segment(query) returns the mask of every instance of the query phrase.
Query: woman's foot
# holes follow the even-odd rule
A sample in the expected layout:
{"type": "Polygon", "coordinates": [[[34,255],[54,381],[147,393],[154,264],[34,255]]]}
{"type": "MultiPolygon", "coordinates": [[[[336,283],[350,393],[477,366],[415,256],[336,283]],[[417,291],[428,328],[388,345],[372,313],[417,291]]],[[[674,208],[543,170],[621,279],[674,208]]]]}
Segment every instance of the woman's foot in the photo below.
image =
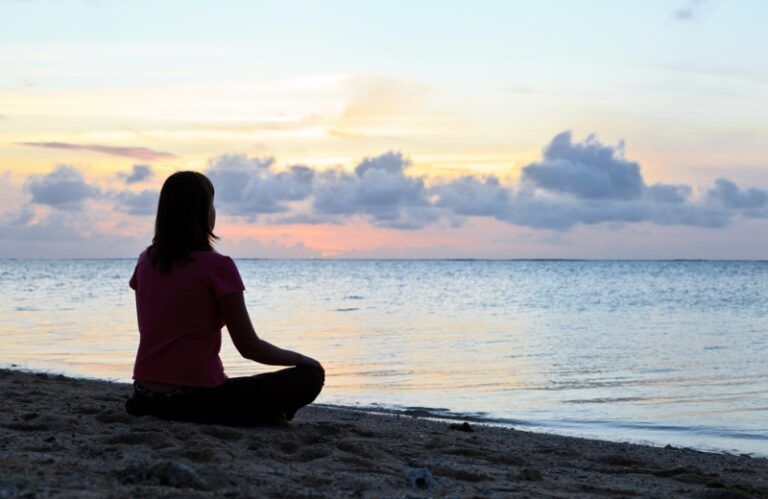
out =
{"type": "Polygon", "coordinates": [[[265,422],[267,426],[283,428],[290,428],[293,426],[290,422],[285,416],[284,414],[280,414],[265,422]]]}

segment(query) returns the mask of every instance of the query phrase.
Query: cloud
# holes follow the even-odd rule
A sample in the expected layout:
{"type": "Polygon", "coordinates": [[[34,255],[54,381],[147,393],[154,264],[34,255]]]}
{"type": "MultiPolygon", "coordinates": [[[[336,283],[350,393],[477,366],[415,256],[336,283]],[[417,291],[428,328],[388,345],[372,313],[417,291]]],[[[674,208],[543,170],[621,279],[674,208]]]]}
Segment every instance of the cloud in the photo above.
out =
{"type": "Polygon", "coordinates": [[[672,18],[679,21],[687,21],[695,19],[701,15],[701,10],[707,5],[708,1],[706,0],[687,0],[682,6],[672,11],[672,18]]]}
{"type": "Polygon", "coordinates": [[[659,203],[647,198],[628,201],[604,200],[590,200],[582,201],[516,196],[508,210],[496,217],[515,225],[558,230],[566,230],[578,225],[592,225],[609,222],[621,224],[647,222],[659,225],[688,225],[711,228],[726,226],[732,215],[723,211],[693,204],[659,203]]]}
{"type": "Polygon", "coordinates": [[[84,200],[96,197],[100,194],[100,189],[86,182],[81,172],[70,165],[58,165],[52,172],[45,175],[33,175],[27,178],[24,188],[31,196],[31,202],[39,204],[48,205],[53,207],[72,210],[81,208],[84,200]]]}
{"type": "Polygon", "coordinates": [[[118,173],[118,177],[123,179],[126,184],[140,183],[154,176],[154,171],[150,165],[138,164],[134,164],[131,171],[127,173],[122,172],[118,173]]]}
{"type": "MultiPolygon", "coordinates": [[[[411,173],[411,161],[400,152],[393,151],[361,160],[351,171],[340,168],[321,170],[302,165],[278,167],[274,159],[232,154],[213,158],[205,171],[216,187],[216,206],[220,213],[246,221],[270,224],[342,224],[363,222],[378,227],[413,231],[429,226],[458,227],[476,218],[494,219],[513,225],[564,232],[576,226],[603,224],[609,228],[638,223],[715,228],[727,226],[736,218],[768,218],[768,191],[753,187],[742,187],[725,178],[718,179],[713,186],[703,190],[684,184],[646,183],[639,163],[626,157],[624,144],[605,145],[593,135],[576,142],[569,131],[555,136],[543,149],[541,159],[525,166],[517,183],[506,182],[494,175],[428,179],[411,173]]],[[[97,197],[100,203],[110,203],[115,211],[137,216],[151,216],[155,212],[158,195],[156,189],[103,191],[90,184],[75,167],[60,165],[48,174],[29,176],[23,187],[32,205],[45,205],[70,211],[80,209],[86,200],[97,197]]],[[[34,212],[26,208],[4,218],[6,226],[23,225],[31,220],[34,212]]],[[[122,175],[144,178],[149,168],[135,165],[132,172],[122,175]]]]}
{"type": "Polygon", "coordinates": [[[662,203],[672,203],[676,204],[683,203],[691,196],[692,192],[691,187],[684,185],[674,185],[658,183],[645,188],[646,193],[651,200],[662,203]]]}
{"type": "Polygon", "coordinates": [[[283,170],[278,170],[272,158],[249,158],[243,155],[224,155],[211,161],[205,173],[215,185],[217,206],[222,213],[252,219],[277,214],[266,221],[279,224],[343,223],[349,217],[360,216],[377,226],[405,229],[415,229],[437,220],[439,216],[429,201],[423,179],[406,175],[410,162],[399,153],[389,152],[376,157],[366,158],[357,165],[352,174],[337,168],[318,172],[306,166],[295,165],[283,170]]]}
{"type": "Polygon", "coordinates": [[[35,218],[35,207],[27,202],[16,210],[4,213],[3,220],[6,225],[13,227],[24,226],[29,224],[35,218]]]}
{"type": "Polygon", "coordinates": [[[732,181],[722,178],[718,178],[715,182],[715,186],[707,191],[707,196],[709,201],[715,204],[718,204],[728,209],[740,211],[742,215],[752,218],[768,218],[768,191],[756,188],[751,188],[741,189],[732,181]]]}
{"type": "Polygon", "coordinates": [[[51,209],[46,207],[29,205],[23,205],[16,213],[16,223],[9,223],[8,214],[0,214],[0,257],[25,258],[43,258],[123,257],[134,257],[146,244],[146,238],[137,238],[99,229],[98,222],[100,217],[86,211],[78,212],[51,209]]]}
{"type": "Polygon", "coordinates": [[[411,163],[398,152],[388,152],[377,157],[366,158],[356,166],[353,174],[337,170],[326,171],[318,176],[314,191],[313,209],[315,214],[346,217],[360,215],[366,217],[373,225],[401,229],[417,229],[437,220],[439,216],[430,202],[423,178],[406,176],[406,170],[411,163]]]}
{"type": "Polygon", "coordinates": [[[4,223],[0,224],[0,240],[13,241],[26,241],[51,242],[80,241],[84,240],[84,236],[73,221],[70,215],[64,212],[53,211],[49,213],[39,221],[33,223],[34,208],[29,205],[24,205],[15,213],[4,223]]]}
{"type": "Polygon", "coordinates": [[[123,147],[94,144],[76,144],[60,142],[23,142],[18,145],[47,148],[70,150],[84,150],[119,156],[123,156],[146,161],[177,158],[174,154],[157,151],[143,147],[123,147]]]}
{"type": "Polygon", "coordinates": [[[501,184],[498,178],[492,176],[481,178],[474,176],[465,176],[452,181],[444,182],[435,186],[432,190],[438,197],[436,206],[449,209],[457,215],[468,216],[486,216],[501,217],[511,208],[512,191],[501,184]]]}
{"type": "Polygon", "coordinates": [[[290,211],[289,202],[305,200],[311,193],[315,172],[306,166],[294,165],[284,171],[276,171],[273,158],[249,158],[244,155],[222,155],[211,161],[205,173],[212,181],[216,190],[216,203],[223,213],[240,216],[254,217],[261,214],[283,213],[290,211]]]}
{"type": "Polygon", "coordinates": [[[713,188],[698,197],[691,186],[679,184],[646,183],[639,163],[626,157],[624,143],[605,145],[592,135],[581,141],[574,141],[569,131],[555,136],[543,150],[541,159],[524,167],[519,184],[509,184],[494,176],[465,176],[453,179],[435,179],[429,186],[425,177],[408,174],[411,163],[402,153],[393,151],[364,159],[350,172],[339,168],[320,171],[301,166],[278,171],[273,158],[259,159],[236,155],[223,156],[212,161],[207,172],[217,189],[217,204],[225,213],[273,224],[343,224],[353,219],[363,220],[377,227],[411,230],[437,224],[457,227],[473,217],[491,218],[514,225],[563,231],[578,225],[650,223],[661,225],[682,225],[712,228],[727,226],[735,216],[767,217],[768,193],[759,189],[741,189],[726,179],[719,180],[713,188]]]}
{"type": "Polygon", "coordinates": [[[604,223],[633,223],[648,222],[660,225],[685,225],[713,228],[726,226],[737,214],[753,217],[767,216],[763,210],[765,192],[758,189],[741,190],[725,181],[721,182],[702,199],[692,200],[693,190],[690,186],[658,183],[648,186],[642,176],[640,165],[625,158],[623,142],[615,146],[602,145],[593,135],[575,144],[569,131],[557,135],[544,150],[542,160],[524,166],[519,186],[504,185],[494,176],[482,178],[471,176],[437,183],[432,189],[437,197],[435,205],[459,216],[479,216],[490,217],[516,225],[557,230],[567,230],[574,226],[604,223]]]}
{"type": "Polygon", "coordinates": [[[143,190],[138,192],[128,191],[120,191],[114,194],[114,198],[117,203],[117,208],[131,215],[143,216],[154,215],[157,208],[157,202],[159,198],[159,191],[155,190],[143,190]]]}
{"type": "Polygon", "coordinates": [[[624,158],[623,143],[616,148],[603,145],[592,135],[580,143],[572,143],[571,132],[564,132],[557,135],[544,150],[542,161],[528,165],[522,170],[522,179],[533,187],[566,194],[585,199],[634,199],[642,194],[644,186],[639,164],[624,158]]]}

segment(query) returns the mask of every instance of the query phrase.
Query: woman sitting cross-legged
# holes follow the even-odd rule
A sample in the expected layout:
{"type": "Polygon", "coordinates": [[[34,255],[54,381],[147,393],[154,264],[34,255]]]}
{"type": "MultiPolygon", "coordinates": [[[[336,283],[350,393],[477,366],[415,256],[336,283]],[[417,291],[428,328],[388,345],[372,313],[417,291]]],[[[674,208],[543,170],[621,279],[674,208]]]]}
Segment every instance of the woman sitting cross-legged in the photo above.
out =
{"type": "Polygon", "coordinates": [[[135,416],[152,415],[164,419],[227,425],[253,425],[277,423],[292,419],[297,410],[315,400],[324,385],[324,369],[318,361],[295,352],[282,349],[259,338],[254,331],[244,301],[244,286],[233,259],[213,251],[215,216],[213,186],[208,178],[197,172],[186,171],[173,174],[165,181],[160,194],[152,244],[140,255],[129,284],[135,291],[140,339],[134,367],[134,394],[126,403],[126,411],[135,416]],[[235,347],[246,358],[263,364],[294,367],[252,376],[227,378],[220,358],[221,328],[226,325],[235,347]]]}

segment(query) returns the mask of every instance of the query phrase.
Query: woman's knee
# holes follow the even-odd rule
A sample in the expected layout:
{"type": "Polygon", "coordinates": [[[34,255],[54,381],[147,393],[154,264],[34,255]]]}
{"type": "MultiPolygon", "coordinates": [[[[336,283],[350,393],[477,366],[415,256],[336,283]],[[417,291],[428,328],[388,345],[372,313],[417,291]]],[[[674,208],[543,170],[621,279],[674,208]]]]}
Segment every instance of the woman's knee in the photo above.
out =
{"type": "Polygon", "coordinates": [[[307,388],[307,390],[313,393],[313,400],[321,391],[324,384],[324,370],[313,366],[297,366],[297,369],[300,369],[304,378],[303,380],[307,388]]]}

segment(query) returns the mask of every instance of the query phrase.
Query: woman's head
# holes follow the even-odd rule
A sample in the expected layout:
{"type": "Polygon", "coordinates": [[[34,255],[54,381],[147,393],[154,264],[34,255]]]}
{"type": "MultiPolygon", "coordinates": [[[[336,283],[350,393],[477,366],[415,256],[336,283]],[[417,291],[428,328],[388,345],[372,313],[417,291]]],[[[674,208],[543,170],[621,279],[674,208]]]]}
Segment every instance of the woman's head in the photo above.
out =
{"type": "Polygon", "coordinates": [[[150,250],[150,257],[153,264],[163,272],[170,270],[172,262],[179,260],[184,261],[189,260],[191,251],[212,249],[212,241],[218,238],[213,232],[215,220],[215,212],[213,207],[214,189],[210,180],[201,173],[190,171],[183,171],[172,174],[164,183],[160,193],[155,224],[155,233],[150,250]]]}

